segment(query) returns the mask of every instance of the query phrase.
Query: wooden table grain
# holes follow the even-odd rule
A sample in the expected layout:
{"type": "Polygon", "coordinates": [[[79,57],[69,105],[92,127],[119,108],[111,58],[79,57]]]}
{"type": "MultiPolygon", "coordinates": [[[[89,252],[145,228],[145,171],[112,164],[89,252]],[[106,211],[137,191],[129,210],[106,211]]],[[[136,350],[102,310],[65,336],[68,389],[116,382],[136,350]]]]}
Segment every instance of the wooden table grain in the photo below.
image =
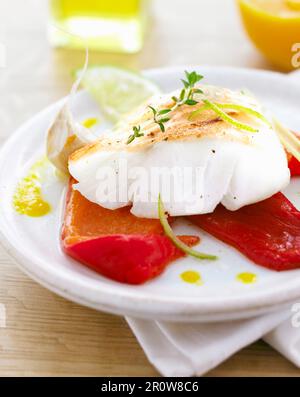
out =
{"type": "MultiPolygon", "coordinates": [[[[40,376],[44,375],[73,376],[157,376],[157,372],[147,360],[124,319],[92,310],[70,302],[53,294],[24,275],[1,247],[0,252],[0,302],[6,306],[7,318],[7,328],[0,328],[0,376],[40,376]]],[[[153,0],[152,15],[144,49],[137,55],[117,55],[98,53],[91,53],[91,63],[113,63],[137,69],[172,65],[195,64],[228,65],[272,69],[270,65],[256,52],[243,33],[233,0],[153,0]]],[[[71,71],[82,65],[84,54],[80,51],[53,50],[49,47],[46,36],[47,0],[0,1],[0,138],[1,142],[12,133],[17,126],[43,108],[67,93],[71,83],[71,71]]],[[[286,375],[299,376],[300,371],[263,342],[257,342],[238,353],[207,375],[210,376],[254,376],[261,375],[282,376],[286,375]]]]}

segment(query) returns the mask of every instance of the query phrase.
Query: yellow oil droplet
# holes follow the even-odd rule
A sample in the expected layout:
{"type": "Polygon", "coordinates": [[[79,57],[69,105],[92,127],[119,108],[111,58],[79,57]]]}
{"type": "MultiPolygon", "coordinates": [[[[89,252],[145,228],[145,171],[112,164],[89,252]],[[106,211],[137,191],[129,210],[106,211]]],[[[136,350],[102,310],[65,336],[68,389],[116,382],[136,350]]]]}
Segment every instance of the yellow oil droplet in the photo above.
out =
{"type": "Polygon", "coordinates": [[[91,128],[92,127],[96,124],[98,123],[98,122],[97,118],[89,118],[85,120],[84,120],[82,124],[84,126],[87,128],[91,128]]]}
{"type": "Polygon", "coordinates": [[[181,274],[181,278],[184,282],[192,284],[202,285],[203,283],[200,273],[196,271],[188,270],[190,271],[186,271],[181,274]]]}
{"type": "Polygon", "coordinates": [[[46,163],[46,159],[42,159],[37,162],[33,165],[29,171],[28,175],[21,180],[18,184],[15,193],[13,197],[13,205],[15,209],[18,213],[33,217],[39,217],[45,215],[50,212],[51,208],[50,204],[43,199],[41,188],[39,169],[44,167],[46,163]]]}
{"type": "Polygon", "coordinates": [[[252,273],[244,272],[245,273],[241,273],[236,276],[236,279],[241,282],[245,284],[251,284],[256,282],[257,281],[257,277],[256,275],[252,273]]]}

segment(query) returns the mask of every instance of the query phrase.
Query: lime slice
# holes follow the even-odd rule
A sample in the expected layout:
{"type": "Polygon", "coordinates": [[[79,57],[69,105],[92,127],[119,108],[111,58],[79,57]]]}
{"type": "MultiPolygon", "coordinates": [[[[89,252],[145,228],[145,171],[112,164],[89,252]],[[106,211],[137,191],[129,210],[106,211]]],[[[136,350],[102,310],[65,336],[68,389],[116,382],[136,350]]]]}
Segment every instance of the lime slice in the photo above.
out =
{"type": "MultiPolygon", "coordinates": [[[[137,73],[111,66],[94,66],[88,68],[83,77],[81,84],[94,98],[99,104],[103,112],[111,121],[115,122],[119,121],[122,116],[133,110],[147,99],[156,94],[160,93],[160,89],[148,79],[137,73]]],[[[80,73],[80,69],[76,74],[80,73]]]]}

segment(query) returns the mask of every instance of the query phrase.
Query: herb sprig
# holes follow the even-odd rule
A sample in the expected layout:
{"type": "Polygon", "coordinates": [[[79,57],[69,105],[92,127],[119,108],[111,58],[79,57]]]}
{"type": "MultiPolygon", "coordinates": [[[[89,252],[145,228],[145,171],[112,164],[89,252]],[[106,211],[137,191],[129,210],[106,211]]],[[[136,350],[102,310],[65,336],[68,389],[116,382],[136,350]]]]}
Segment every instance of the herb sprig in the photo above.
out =
{"type": "MultiPolygon", "coordinates": [[[[221,109],[230,109],[230,108],[242,111],[268,123],[264,116],[255,110],[240,105],[232,104],[221,104],[212,102],[208,100],[200,88],[195,87],[196,84],[203,79],[203,76],[194,71],[191,72],[185,71],[185,79],[182,79],[183,87],[178,97],[174,96],[172,98],[174,104],[170,108],[156,109],[152,106],[149,106],[153,114],[153,122],[158,125],[161,131],[164,133],[166,129],[165,124],[171,119],[170,114],[182,105],[194,106],[200,102],[195,99],[195,94],[202,94],[201,101],[204,105],[190,114],[188,118],[190,120],[195,117],[204,110],[210,109],[215,112],[218,117],[238,129],[250,132],[257,132],[258,130],[231,117],[224,111],[221,109]]],[[[133,127],[133,134],[130,135],[127,142],[128,145],[135,139],[145,135],[141,131],[140,125],[133,127]]]]}
{"type": "Polygon", "coordinates": [[[134,141],[135,138],[138,138],[144,136],[144,133],[141,133],[141,129],[140,125],[138,126],[133,126],[133,134],[132,134],[129,136],[127,141],[127,145],[134,141]]]}
{"type": "Polygon", "coordinates": [[[199,81],[203,79],[203,76],[198,74],[196,71],[194,71],[190,73],[186,71],[185,72],[186,80],[183,79],[181,80],[184,86],[184,87],[181,92],[179,98],[175,97],[176,96],[172,97],[173,100],[177,106],[181,106],[184,104],[191,106],[194,106],[199,102],[194,99],[194,95],[197,94],[203,94],[202,90],[198,88],[195,88],[195,84],[199,82],[199,81]]]}
{"type": "Polygon", "coordinates": [[[170,120],[170,117],[161,117],[175,110],[182,105],[186,105],[193,106],[199,102],[195,100],[194,95],[197,94],[203,94],[202,90],[198,88],[195,88],[196,83],[203,79],[203,76],[194,71],[190,72],[186,71],[185,72],[186,79],[181,80],[184,86],[180,93],[179,97],[173,96],[172,99],[174,104],[171,108],[161,109],[163,110],[158,110],[151,106],[149,106],[153,113],[153,117],[154,121],[160,128],[162,132],[165,132],[165,123],[170,120]]]}
{"type": "Polygon", "coordinates": [[[153,113],[153,117],[154,121],[160,128],[162,132],[165,132],[165,128],[164,123],[165,123],[171,119],[168,117],[162,117],[160,116],[164,116],[172,111],[172,109],[163,109],[159,111],[157,111],[154,107],[150,106],[149,107],[153,113]]]}

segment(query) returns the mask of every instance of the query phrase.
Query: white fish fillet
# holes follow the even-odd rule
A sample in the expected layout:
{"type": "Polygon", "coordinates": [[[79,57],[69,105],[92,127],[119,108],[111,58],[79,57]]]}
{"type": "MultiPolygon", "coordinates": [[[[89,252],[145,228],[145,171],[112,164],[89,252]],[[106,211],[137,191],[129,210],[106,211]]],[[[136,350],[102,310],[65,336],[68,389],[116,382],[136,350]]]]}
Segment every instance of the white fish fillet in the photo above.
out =
{"type": "MultiPolygon", "coordinates": [[[[273,128],[254,117],[234,111],[232,116],[239,121],[257,128],[258,132],[243,131],[222,120],[211,110],[204,111],[194,120],[189,119],[190,112],[201,106],[201,102],[197,107],[185,106],[177,109],[166,124],[166,131],[162,132],[153,119],[146,104],[133,114],[119,130],[105,134],[100,140],[77,151],[69,157],[69,172],[78,182],[75,186],[86,198],[106,208],[113,209],[132,204],[131,212],[138,217],[158,218],[157,201],[160,192],[166,211],[172,216],[212,213],[220,202],[228,209],[234,211],[246,205],[266,199],[287,186],[290,176],[285,152],[273,128]],[[140,125],[144,135],[127,144],[128,137],[132,132],[133,125],[140,125]]],[[[220,88],[200,85],[206,97],[215,102],[241,104],[263,113],[262,108],[252,97],[220,88]]],[[[170,104],[171,93],[167,96],[153,98],[149,103],[157,108],[164,108],[170,104]]]]}

